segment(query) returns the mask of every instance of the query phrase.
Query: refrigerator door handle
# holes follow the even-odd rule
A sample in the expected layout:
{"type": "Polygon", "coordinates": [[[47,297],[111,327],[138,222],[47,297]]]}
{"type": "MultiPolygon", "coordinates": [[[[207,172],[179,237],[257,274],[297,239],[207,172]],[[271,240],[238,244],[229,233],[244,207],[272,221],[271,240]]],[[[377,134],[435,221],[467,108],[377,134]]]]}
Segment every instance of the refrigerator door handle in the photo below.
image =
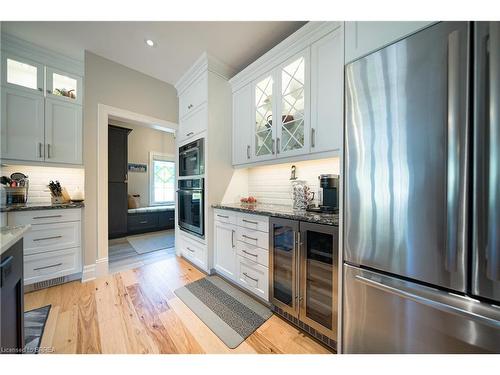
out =
{"type": "Polygon", "coordinates": [[[456,315],[484,324],[496,329],[500,329],[500,321],[465,310],[451,305],[424,297],[424,296],[394,287],[375,280],[370,279],[360,275],[356,275],[355,280],[369,286],[397,296],[406,299],[419,303],[446,313],[450,313],[456,315]]]}
{"type": "Polygon", "coordinates": [[[489,22],[489,52],[488,56],[489,62],[489,98],[487,111],[489,147],[488,174],[487,235],[487,250],[486,276],[491,280],[496,281],[500,281],[500,234],[498,230],[499,226],[500,206],[500,162],[499,158],[500,152],[500,65],[500,22],[489,22]]]}
{"type": "Polygon", "coordinates": [[[463,234],[459,226],[459,200],[461,181],[460,154],[460,138],[466,134],[461,135],[460,128],[460,69],[459,65],[460,59],[460,35],[457,29],[448,35],[447,89],[448,94],[447,103],[447,141],[446,150],[447,154],[446,173],[446,230],[446,249],[445,266],[447,271],[452,272],[457,272],[457,255],[459,248],[464,249],[461,239],[463,234]]]}

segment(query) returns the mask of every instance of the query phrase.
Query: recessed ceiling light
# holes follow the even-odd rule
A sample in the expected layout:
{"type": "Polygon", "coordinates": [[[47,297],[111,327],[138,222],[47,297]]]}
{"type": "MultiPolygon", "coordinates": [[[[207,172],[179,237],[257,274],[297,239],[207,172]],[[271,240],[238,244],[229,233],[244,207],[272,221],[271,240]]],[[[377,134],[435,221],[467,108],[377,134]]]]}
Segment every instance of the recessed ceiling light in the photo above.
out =
{"type": "Polygon", "coordinates": [[[149,47],[153,47],[155,45],[154,41],[150,39],[146,39],[145,42],[149,47]]]}

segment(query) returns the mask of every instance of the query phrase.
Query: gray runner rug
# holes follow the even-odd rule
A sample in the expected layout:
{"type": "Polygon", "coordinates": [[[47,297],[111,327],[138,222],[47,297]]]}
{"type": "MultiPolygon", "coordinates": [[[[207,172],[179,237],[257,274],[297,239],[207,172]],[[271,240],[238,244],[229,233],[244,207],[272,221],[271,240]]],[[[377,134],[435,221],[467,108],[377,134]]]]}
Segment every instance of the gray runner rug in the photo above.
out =
{"type": "Polygon", "coordinates": [[[175,290],[175,294],[221,339],[229,348],[233,349],[240,345],[244,340],[272,316],[271,310],[265,306],[229,284],[219,277],[215,276],[208,276],[175,290]]]}
{"type": "Polygon", "coordinates": [[[24,312],[24,325],[25,343],[24,352],[30,354],[38,354],[40,348],[40,344],[41,340],[44,330],[47,319],[52,305],[48,305],[39,308],[24,312]]]}

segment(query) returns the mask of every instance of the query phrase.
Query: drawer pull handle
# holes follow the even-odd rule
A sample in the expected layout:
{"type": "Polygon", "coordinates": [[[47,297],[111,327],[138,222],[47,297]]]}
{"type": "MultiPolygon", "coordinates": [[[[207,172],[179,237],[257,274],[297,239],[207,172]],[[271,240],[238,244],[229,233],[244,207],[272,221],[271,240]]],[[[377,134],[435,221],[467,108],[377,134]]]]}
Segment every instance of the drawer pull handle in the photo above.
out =
{"type": "Polygon", "coordinates": [[[247,219],[242,219],[242,221],[248,223],[256,225],[258,225],[258,222],[254,221],[246,220],[247,219]]]}
{"type": "Polygon", "coordinates": [[[39,241],[48,240],[62,238],[62,236],[60,235],[56,236],[54,236],[42,238],[33,239],[33,241],[39,241]]]}
{"type": "Polygon", "coordinates": [[[232,248],[235,248],[234,240],[235,230],[232,230],[231,233],[231,240],[232,248]]]}
{"type": "Polygon", "coordinates": [[[194,253],[196,251],[190,248],[191,247],[187,247],[186,247],[188,251],[189,249],[189,251],[194,253]]]}
{"type": "Polygon", "coordinates": [[[248,278],[256,282],[257,284],[259,280],[260,279],[256,279],[248,275],[247,273],[243,272],[243,275],[248,278]]]}
{"type": "Polygon", "coordinates": [[[138,223],[143,224],[147,224],[148,223],[147,219],[146,221],[141,221],[138,223]]]}
{"type": "Polygon", "coordinates": [[[227,219],[230,217],[223,215],[221,215],[217,214],[218,217],[227,219]]]}
{"type": "Polygon", "coordinates": [[[189,137],[195,134],[193,133],[195,132],[190,132],[185,135],[188,137],[189,137]]]}
{"type": "Polygon", "coordinates": [[[242,235],[242,237],[250,240],[257,241],[259,240],[256,238],[251,237],[246,235],[242,235]]]}
{"type": "Polygon", "coordinates": [[[33,219],[39,219],[54,218],[59,218],[63,216],[61,215],[50,215],[48,216],[43,216],[33,217],[33,219]]]}
{"type": "Polygon", "coordinates": [[[37,270],[40,270],[56,267],[60,266],[64,263],[58,263],[56,264],[42,267],[34,268],[35,272],[37,270]]]}
{"type": "Polygon", "coordinates": [[[242,250],[244,253],[252,256],[257,258],[258,256],[259,255],[255,254],[245,251],[247,250],[242,250]]]}

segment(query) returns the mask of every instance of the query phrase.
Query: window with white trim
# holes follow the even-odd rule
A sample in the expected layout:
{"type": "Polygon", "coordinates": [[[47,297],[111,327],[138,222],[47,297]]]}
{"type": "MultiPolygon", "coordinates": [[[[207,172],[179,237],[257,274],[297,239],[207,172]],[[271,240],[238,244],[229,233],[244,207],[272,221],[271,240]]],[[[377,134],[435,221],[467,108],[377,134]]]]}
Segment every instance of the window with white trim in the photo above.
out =
{"type": "Polygon", "coordinates": [[[174,156],[157,153],[150,153],[150,204],[154,205],[173,204],[175,200],[175,178],[176,174],[175,169],[175,161],[174,156]]]}

